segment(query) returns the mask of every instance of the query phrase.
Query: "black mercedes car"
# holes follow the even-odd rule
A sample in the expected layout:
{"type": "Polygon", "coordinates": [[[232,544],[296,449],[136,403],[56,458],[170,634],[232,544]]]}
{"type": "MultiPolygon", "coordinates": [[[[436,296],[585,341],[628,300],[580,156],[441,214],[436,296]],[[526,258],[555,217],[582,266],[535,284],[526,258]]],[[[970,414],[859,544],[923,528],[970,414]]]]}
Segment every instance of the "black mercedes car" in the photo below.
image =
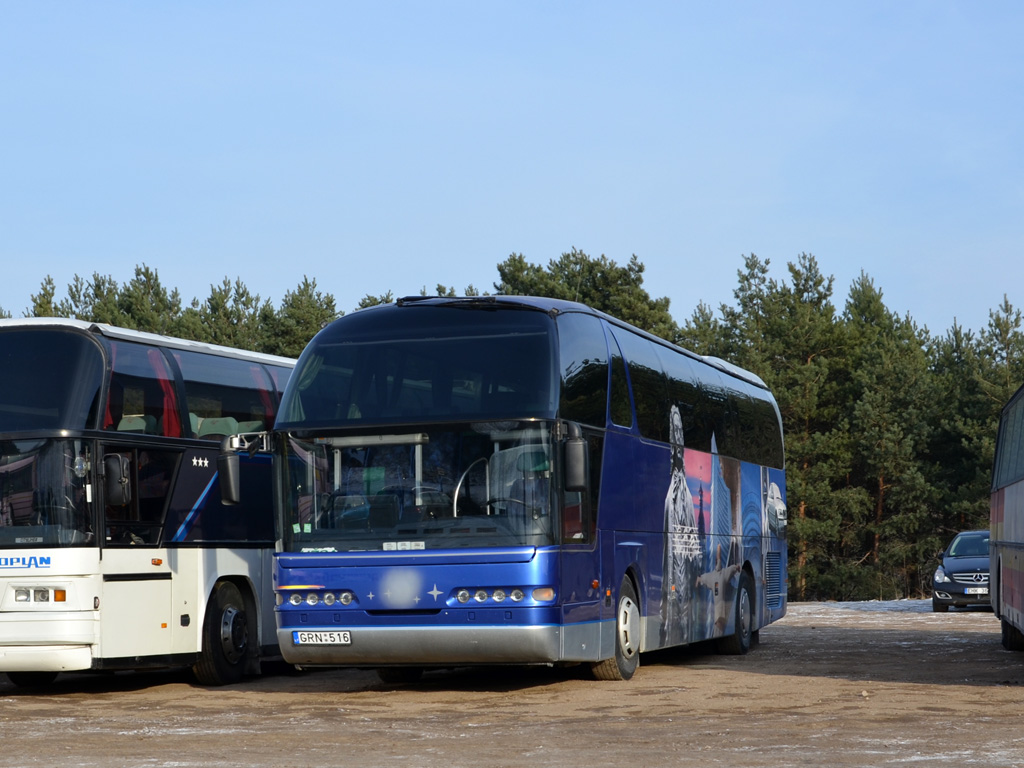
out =
{"type": "Polygon", "coordinates": [[[940,555],[941,562],[934,574],[932,603],[933,611],[944,612],[951,606],[990,605],[989,594],[989,542],[990,534],[988,530],[962,532],[956,535],[949,545],[940,555]]]}

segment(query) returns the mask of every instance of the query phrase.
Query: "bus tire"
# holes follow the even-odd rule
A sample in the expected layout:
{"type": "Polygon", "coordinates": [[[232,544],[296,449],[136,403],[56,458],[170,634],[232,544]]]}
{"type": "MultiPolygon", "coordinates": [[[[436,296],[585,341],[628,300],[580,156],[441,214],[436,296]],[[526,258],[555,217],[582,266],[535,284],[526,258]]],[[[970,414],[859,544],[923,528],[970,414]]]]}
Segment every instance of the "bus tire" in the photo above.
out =
{"type": "Polygon", "coordinates": [[[640,609],[632,582],[628,576],[623,579],[619,592],[615,632],[615,653],[613,657],[593,664],[591,668],[593,676],[598,680],[617,681],[629,680],[634,674],[639,665],[639,657],[641,626],[641,618],[640,609]]]}
{"type": "Polygon", "coordinates": [[[753,636],[753,590],[750,576],[744,571],[740,571],[736,592],[736,599],[734,605],[734,630],[733,634],[719,638],[716,642],[718,653],[726,655],[739,655],[746,654],[751,648],[753,636]]]}
{"type": "Polygon", "coordinates": [[[1001,643],[1006,650],[1013,651],[1024,651],[1024,633],[1012,624],[1011,624],[1005,617],[1001,619],[1001,643]]]}
{"type": "Polygon", "coordinates": [[[223,580],[216,584],[209,600],[204,621],[201,653],[192,671],[201,685],[219,686],[238,683],[242,679],[249,649],[249,634],[248,619],[242,594],[235,584],[223,580]]]}
{"type": "Polygon", "coordinates": [[[43,671],[34,671],[30,672],[20,671],[12,671],[6,673],[11,683],[20,688],[39,688],[47,686],[53,683],[58,674],[57,672],[43,671]]]}

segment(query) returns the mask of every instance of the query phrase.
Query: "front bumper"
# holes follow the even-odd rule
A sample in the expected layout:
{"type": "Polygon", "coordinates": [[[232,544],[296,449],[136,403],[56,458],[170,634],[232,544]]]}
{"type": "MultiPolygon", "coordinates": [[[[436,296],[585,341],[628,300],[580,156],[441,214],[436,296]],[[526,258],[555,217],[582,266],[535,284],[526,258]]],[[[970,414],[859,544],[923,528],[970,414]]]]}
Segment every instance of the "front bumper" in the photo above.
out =
{"type": "Polygon", "coordinates": [[[948,606],[963,607],[979,605],[988,606],[990,602],[989,590],[987,585],[976,585],[966,586],[954,582],[934,586],[932,599],[935,604],[948,606]],[[966,592],[973,589],[971,593],[966,592]]]}

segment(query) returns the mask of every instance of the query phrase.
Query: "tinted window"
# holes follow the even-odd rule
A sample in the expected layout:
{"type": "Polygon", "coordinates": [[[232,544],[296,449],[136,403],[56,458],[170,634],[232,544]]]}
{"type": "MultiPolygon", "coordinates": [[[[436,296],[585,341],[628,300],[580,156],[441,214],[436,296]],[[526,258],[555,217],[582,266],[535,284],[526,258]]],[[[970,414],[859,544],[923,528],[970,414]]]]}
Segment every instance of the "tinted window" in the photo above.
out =
{"type": "Polygon", "coordinates": [[[557,378],[552,339],[553,323],[547,314],[529,311],[419,305],[403,306],[390,305],[357,312],[339,319],[318,334],[302,355],[287,389],[277,427],[286,429],[453,420],[482,420],[553,417],[556,409],[557,378]]]}
{"type": "Polygon", "coordinates": [[[146,448],[118,450],[117,454],[126,458],[130,477],[130,487],[135,490],[127,504],[117,506],[108,503],[105,509],[106,523],[106,541],[108,545],[155,545],[160,543],[167,500],[180,456],[180,452],[146,448]]]}
{"type": "Polygon", "coordinates": [[[559,338],[560,372],[562,383],[560,414],[562,418],[587,424],[604,427],[606,420],[608,385],[608,358],[603,326],[598,318],[583,314],[569,313],[560,315],[557,323],[559,338]]]}
{"type": "Polygon", "coordinates": [[[113,371],[103,421],[103,429],[132,433],[141,433],[177,437],[182,435],[181,417],[177,405],[177,395],[173,375],[161,350],[141,344],[113,341],[110,346],[113,371]]]}
{"type": "Polygon", "coordinates": [[[59,428],[77,430],[95,427],[98,397],[102,382],[104,362],[101,347],[83,334],[49,329],[0,331],[0,432],[59,428]]]}
{"type": "Polygon", "coordinates": [[[684,443],[687,447],[710,452],[714,435],[717,450],[720,454],[764,465],[781,468],[784,464],[784,448],[778,415],[768,392],[750,383],[725,374],[701,361],[661,346],[658,350],[667,375],[670,402],[679,408],[684,430],[684,443]]]}
{"type": "Polygon", "coordinates": [[[644,437],[665,442],[669,441],[669,411],[667,386],[659,357],[654,343],[629,331],[613,326],[612,330],[627,361],[637,421],[641,433],[644,437]]]}
{"type": "Polygon", "coordinates": [[[706,407],[701,404],[702,393],[698,382],[698,363],[685,355],[664,347],[658,347],[658,353],[666,373],[669,402],[677,406],[681,417],[684,433],[684,446],[710,453],[713,423],[709,420],[706,407]]]}
{"type": "Polygon", "coordinates": [[[198,437],[216,439],[228,434],[262,431],[273,426],[277,403],[276,387],[266,368],[257,363],[236,359],[176,350],[173,354],[180,368],[184,379],[190,426],[191,431],[198,437]]]}
{"type": "Polygon", "coordinates": [[[633,415],[625,363],[617,341],[613,337],[610,341],[612,349],[610,398],[609,405],[609,413],[612,423],[626,427],[633,427],[633,415]]]}
{"type": "Polygon", "coordinates": [[[1004,410],[999,430],[993,476],[993,488],[1001,488],[1024,477],[1024,416],[1024,390],[1020,391],[1010,402],[1004,410]]]}

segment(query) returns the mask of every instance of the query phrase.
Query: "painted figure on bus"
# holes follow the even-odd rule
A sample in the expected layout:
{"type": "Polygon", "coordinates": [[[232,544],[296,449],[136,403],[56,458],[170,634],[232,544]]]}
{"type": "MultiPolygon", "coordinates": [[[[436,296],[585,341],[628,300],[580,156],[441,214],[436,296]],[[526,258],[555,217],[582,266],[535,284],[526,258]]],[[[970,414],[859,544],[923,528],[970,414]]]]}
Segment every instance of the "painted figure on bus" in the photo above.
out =
{"type": "Polygon", "coordinates": [[[671,471],[668,491],[665,502],[666,538],[662,592],[664,609],[662,613],[661,645],[672,645],[689,642],[693,632],[693,611],[688,597],[695,579],[700,573],[700,546],[693,498],[686,481],[683,426],[678,406],[672,405],[670,412],[671,471]]]}
{"type": "Polygon", "coordinates": [[[716,550],[715,569],[703,574],[697,578],[695,586],[706,588],[710,593],[710,599],[713,605],[713,614],[714,618],[713,631],[715,636],[721,636],[725,632],[729,622],[732,605],[732,598],[741,568],[736,564],[728,565],[726,559],[722,545],[718,543],[716,550]]]}

